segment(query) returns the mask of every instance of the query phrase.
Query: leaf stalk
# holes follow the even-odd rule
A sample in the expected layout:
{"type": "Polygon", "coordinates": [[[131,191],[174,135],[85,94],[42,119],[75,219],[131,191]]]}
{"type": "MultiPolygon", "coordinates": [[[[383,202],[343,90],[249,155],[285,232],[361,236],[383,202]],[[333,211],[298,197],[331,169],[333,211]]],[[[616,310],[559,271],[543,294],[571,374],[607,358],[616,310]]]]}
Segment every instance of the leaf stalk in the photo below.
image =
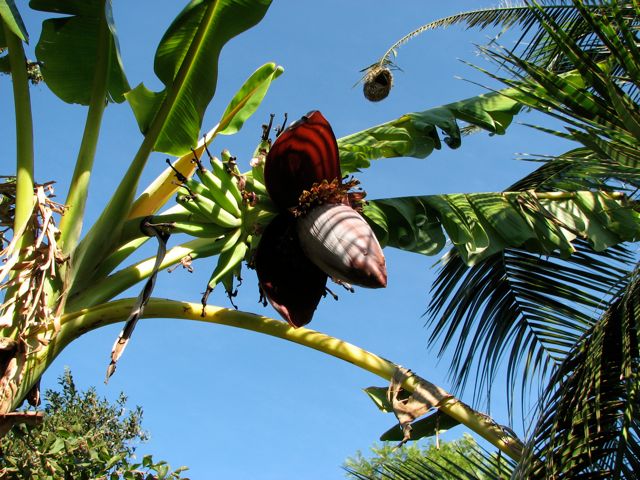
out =
{"type": "Polygon", "coordinates": [[[96,150],[103,114],[107,104],[107,88],[108,70],[111,54],[109,29],[105,19],[101,17],[98,45],[97,58],[92,91],[82,139],[66,202],[67,210],[61,220],[60,229],[61,233],[60,244],[64,253],[69,254],[76,246],[80,235],[88,191],[90,177],[95,157],[96,150]]]}
{"type": "MultiPolygon", "coordinates": [[[[12,31],[6,22],[0,19],[0,28],[4,28],[4,34],[8,50],[8,54],[11,73],[14,102],[16,129],[16,197],[13,232],[22,232],[15,245],[15,249],[18,253],[26,246],[32,244],[34,239],[32,231],[26,227],[31,218],[34,204],[34,151],[33,128],[31,105],[25,53],[21,39],[12,31]]],[[[16,315],[21,309],[15,304],[4,312],[4,316],[16,315]]],[[[5,301],[13,297],[18,286],[7,288],[5,295],[5,301]]],[[[3,331],[4,336],[12,335],[15,331],[17,321],[13,321],[9,332],[3,331]]]]}

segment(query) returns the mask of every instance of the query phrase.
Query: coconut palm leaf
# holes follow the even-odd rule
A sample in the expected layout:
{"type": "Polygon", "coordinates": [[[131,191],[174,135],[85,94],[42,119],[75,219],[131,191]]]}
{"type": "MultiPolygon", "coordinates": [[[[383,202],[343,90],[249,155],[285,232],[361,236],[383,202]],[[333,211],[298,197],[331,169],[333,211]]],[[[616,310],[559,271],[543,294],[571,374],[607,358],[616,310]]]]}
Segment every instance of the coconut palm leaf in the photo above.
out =
{"type": "MultiPolygon", "coordinates": [[[[601,311],[633,265],[634,256],[622,246],[597,253],[584,239],[569,242],[566,235],[558,235],[546,214],[518,208],[533,189],[556,219],[563,218],[557,205],[550,210],[551,198],[562,199],[559,190],[573,190],[576,185],[585,185],[584,177],[592,180],[590,186],[604,191],[612,189],[608,181],[616,171],[602,166],[599,175],[586,171],[592,165],[578,161],[585,152],[580,149],[548,162],[509,189],[527,191],[488,194],[440,195],[371,201],[364,211],[384,245],[434,255],[445,245],[445,233],[457,247],[443,258],[429,308],[430,344],[439,346],[441,355],[450,345],[455,349],[451,369],[458,388],[463,387],[475,372],[477,399],[490,386],[503,360],[508,357],[508,396],[513,391],[524,368],[523,388],[535,377],[534,372],[546,377],[563,360],[566,354],[592,324],[592,313],[601,311]],[[555,190],[545,199],[542,191],[555,190]]],[[[590,223],[594,204],[570,200],[561,211],[581,211],[583,222],[590,223]]],[[[609,226],[596,227],[594,222],[585,232],[611,233],[609,226]]],[[[637,228],[637,220],[630,220],[631,232],[637,228]]],[[[565,234],[572,239],[573,228],[565,234]]]]}
{"type": "MultiPolygon", "coordinates": [[[[517,26],[527,33],[537,21],[536,15],[526,3],[518,5],[485,8],[462,12],[427,23],[407,34],[393,44],[385,53],[377,63],[381,65],[390,64],[397,53],[398,48],[425,32],[440,28],[445,28],[456,25],[465,25],[467,29],[476,28],[483,29],[495,27],[500,27],[504,30],[517,26]]],[[[557,1],[542,6],[561,21],[566,22],[576,17],[575,8],[567,2],[557,1]]]]}
{"type": "MultiPolygon", "coordinates": [[[[544,256],[520,249],[506,248],[469,268],[459,250],[453,250],[443,257],[428,308],[429,344],[438,348],[440,356],[451,346],[454,353],[450,371],[458,390],[463,389],[474,373],[476,400],[483,398],[495,378],[499,368],[507,357],[507,394],[510,405],[519,382],[523,392],[534,380],[547,377],[559,364],[577,341],[592,324],[593,315],[603,311],[634,265],[635,257],[627,247],[620,245],[605,251],[595,252],[585,241],[578,239],[572,243],[576,251],[573,255],[561,257],[556,254],[544,256]]],[[[611,188],[610,179],[617,174],[618,165],[614,163],[612,168],[594,161],[584,162],[585,148],[580,148],[545,163],[538,169],[509,188],[513,190],[570,190],[587,185],[605,191],[611,188]]]]}
{"type": "MultiPolygon", "coordinates": [[[[557,157],[540,155],[533,155],[521,159],[543,164],[530,174],[511,185],[507,190],[514,191],[564,191],[569,192],[584,189],[595,191],[625,191],[630,197],[635,198],[636,191],[640,186],[640,170],[634,166],[636,162],[635,157],[640,161],[640,152],[632,151],[606,156],[602,153],[595,153],[592,148],[580,147],[557,157]]],[[[610,153],[616,153],[611,148],[610,153]]]]}
{"type": "Polygon", "coordinates": [[[534,380],[547,378],[563,360],[574,345],[591,326],[593,313],[602,311],[628,274],[627,268],[633,261],[633,256],[626,248],[619,246],[600,253],[594,252],[584,241],[575,241],[576,252],[567,259],[551,256],[545,257],[518,249],[506,249],[469,268],[456,251],[451,251],[443,258],[438,277],[432,288],[432,297],[428,309],[430,334],[429,343],[438,347],[441,356],[449,346],[454,349],[450,369],[457,390],[464,388],[473,377],[475,401],[483,397],[506,361],[507,386],[506,391],[510,406],[517,386],[525,390],[534,380]]]}
{"type": "MultiPolygon", "coordinates": [[[[623,282],[634,265],[635,257],[624,247],[598,253],[593,251],[583,242],[574,242],[578,253],[562,259],[555,255],[543,259],[519,249],[507,249],[469,268],[464,265],[464,258],[456,251],[445,257],[433,290],[434,295],[429,306],[430,344],[438,346],[441,354],[450,346],[454,349],[454,360],[451,369],[459,388],[464,387],[473,372],[478,372],[475,395],[480,398],[495,376],[501,360],[507,357],[508,395],[520,377],[523,388],[539,375],[547,378],[568,354],[576,343],[615,297],[618,285],[623,282]]],[[[592,37],[605,46],[613,62],[600,63],[576,40],[563,31],[562,25],[541,9],[536,11],[543,28],[573,68],[571,74],[562,76],[504,51],[491,52],[496,61],[511,66],[512,78],[500,78],[510,87],[522,93],[526,104],[557,117],[569,126],[565,132],[546,130],[579,143],[579,147],[557,158],[537,159],[545,162],[542,167],[514,185],[508,190],[572,191],[585,188],[593,191],[606,191],[623,188],[636,197],[640,173],[637,148],[639,116],[637,106],[624,84],[639,82],[635,70],[625,67],[634,62],[640,65],[635,46],[627,45],[635,27],[635,16],[626,24],[619,24],[618,33],[610,28],[612,19],[622,20],[621,9],[615,5],[605,14],[578,7],[578,11],[592,31],[592,37]],[[613,71],[625,71],[621,77],[614,76],[613,71]]]]}
{"type": "Polygon", "coordinates": [[[619,479],[636,478],[640,468],[640,425],[638,421],[640,406],[638,367],[639,359],[638,328],[640,324],[640,280],[636,274],[631,279],[623,294],[616,299],[597,322],[577,344],[554,374],[543,398],[541,415],[528,446],[524,461],[518,467],[518,478],[596,478],[619,479]]]}
{"type": "Polygon", "coordinates": [[[360,480],[456,480],[506,480],[510,479],[516,465],[511,459],[490,452],[476,445],[471,452],[461,450],[457,453],[464,458],[464,463],[445,456],[437,459],[433,459],[428,457],[392,458],[378,466],[371,474],[359,471],[349,465],[345,468],[350,477],[360,480]]]}
{"type": "MultiPolygon", "coordinates": [[[[548,111],[582,133],[594,134],[616,144],[633,145],[640,136],[640,110],[631,92],[640,84],[640,52],[636,45],[635,35],[638,20],[634,17],[625,22],[626,18],[615,3],[606,10],[607,14],[586,9],[576,2],[578,10],[592,28],[592,36],[596,37],[607,50],[608,55],[606,61],[596,61],[591,54],[583,49],[579,42],[564,31],[561,25],[543,11],[538,12],[541,25],[558,46],[571,66],[572,75],[560,75],[510,53],[496,50],[486,52],[497,62],[508,65],[512,78],[495,77],[522,93],[530,101],[519,99],[533,108],[548,111]]],[[[580,142],[580,138],[573,137],[573,131],[569,130],[568,137],[580,142]]]]}
{"type": "MultiPolygon", "coordinates": [[[[496,38],[500,37],[503,33],[515,27],[519,29],[520,35],[513,43],[510,53],[516,54],[521,58],[542,68],[557,72],[564,72],[574,69],[554,37],[540,24],[541,13],[556,25],[560,26],[564,32],[578,44],[581,50],[589,54],[592,59],[599,61],[609,56],[608,44],[593,33],[592,16],[599,16],[618,23],[636,23],[638,18],[637,8],[625,2],[610,2],[594,1],[586,3],[564,0],[534,2],[526,1],[520,3],[462,12],[427,23],[404,36],[392,45],[379,60],[365,70],[389,66],[393,66],[399,47],[427,31],[457,25],[463,25],[468,29],[474,28],[483,29],[500,27],[501,31],[496,38]]],[[[632,40],[634,36],[628,36],[627,40],[632,40]]]]}

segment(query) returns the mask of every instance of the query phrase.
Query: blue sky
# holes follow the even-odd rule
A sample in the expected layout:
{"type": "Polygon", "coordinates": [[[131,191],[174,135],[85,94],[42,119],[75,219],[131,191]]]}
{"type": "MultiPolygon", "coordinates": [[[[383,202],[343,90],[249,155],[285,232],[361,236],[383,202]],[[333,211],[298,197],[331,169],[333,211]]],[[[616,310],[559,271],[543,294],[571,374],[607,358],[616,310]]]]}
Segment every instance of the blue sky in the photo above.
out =
{"type": "MultiPolygon", "coordinates": [[[[89,333],[67,348],[44,375],[43,388],[52,388],[67,365],[81,388],[95,385],[99,393],[113,399],[123,390],[129,397],[130,405],[142,405],[151,439],[138,450],[168,461],[173,466],[188,465],[192,479],[224,478],[229,479],[342,478],[341,463],[358,450],[365,451],[394,421],[392,416],[379,413],[360,389],[386,382],[351,365],[284,341],[226,327],[172,320],[142,320],[108,387],[102,384],[112,344],[122,326],[117,325],[89,333]]],[[[218,138],[211,148],[216,153],[228,147],[245,170],[269,113],[296,119],[310,110],[322,110],[338,137],[417,111],[482,93],[481,86],[454,78],[458,76],[490,84],[489,80],[460,61],[480,62],[473,45],[485,43],[491,32],[465,31],[459,28],[429,32],[400,48],[394,89],[386,101],[371,104],[362,97],[359,70],[378,59],[395,40],[414,28],[443,16],[492,4],[470,1],[455,2],[339,0],[322,1],[275,0],[262,23],[229,43],[221,55],[217,93],[205,117],[203,132],[211,128],[240,84],[259,66],[271,60],[285,67],[285,72],[273,85],[259,111],[236,136],[218,138]]],[[[340,301],[323,300],[310,327],[358,345],[413,370],[425,378],[449,390],[448,364],[426,348],[425,312],[437,257],[425,257],[387,249],[388,289],[340,293],[340,301]]],[[[358,175],[370,199],[403,195],[501,190],[533,168],[531,164],[513,160],[518,153],[555,153],[564,149],[545,135],[521,125],[514,125],[504,137],[478,134],[464,139],[462,147],[452,152],[445,147],[425,160],[397,159],[376,161],[369,170],[358,175]]],[[[56,180],[59,199],[64,197],[82,133],[85,108],[61,103],[41,84],[32,89],[38,181],[56,180]]],[[[114,1],[113,5],[125,69],[132,87],[143,81],[151,89],[162,88],[153,71],[153,56],[159,39],[184,2],[160,0],[114,1]]],[[[88,204],[87,223],[95,220],[142,141],[130,109],[126,104],[107,107],[88,204]]],[[[181,270],[160,273],[154,295],[198,302],[216,260],[196,261],[193,275],[181,270]]],[[[2,174],[9,173],[14,155],[9,78],[0,76],[2,174]]],[[[236,302],[240,309],[273,316],[277,313],[258,304],[257,281],[248,271],[236,302]]],[[[151,156],[140,190],[165,168],[165,154],[151,156]]],[[[43,17],[22,7],[34,50],[43,17]]],[[[504,406],[497,394],[491,413],[499,422],[508,423],[504,406]]],[[[225,296],[216,290],[209,302],[229,307],[225,296]]],[[[465,430],[457,427],[445,437],[458,438],[465,430]]],[[[520,120],[537,123],[541,118],[528,115],[520,120]]]]}

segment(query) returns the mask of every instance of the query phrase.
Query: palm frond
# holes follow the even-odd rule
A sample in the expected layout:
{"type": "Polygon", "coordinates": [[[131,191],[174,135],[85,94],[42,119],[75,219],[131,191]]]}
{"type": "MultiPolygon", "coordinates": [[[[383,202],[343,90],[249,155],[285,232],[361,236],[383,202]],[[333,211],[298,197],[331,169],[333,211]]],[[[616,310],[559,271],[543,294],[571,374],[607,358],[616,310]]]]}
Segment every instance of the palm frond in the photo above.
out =
{"type": "MultiPolygon", "coordinates": [[[[573,128],[604,139],[612,144],[634,146],[640,136],[640,108],[634,100],[640,81],[640,53],[635,38],[639,20],[634,16],[625,23],[626,18],[614,2],[606,11],[589,10],[576,1],[577,8],[584,20],[592,30],[592,34],[608,52],[607,61],[597,61],[590,52],[585,50],[578,40],[570,36],[552,17],[542,10],[536,12],[542,27],[569,63],[570,75],[561,75],[510,52],[498,49],[485,50],[488,56],[501,65],[507,65],[511,79],[489,74],[529,98],[523,102],[533,108],[552,114],[573,128]]],[[[575,137],[570,130],[568,137],[580,142],[583,138],[575,137]]]]}
{"type": "Polygon", "coordinates": [[[466,267],[460,255],[454,250],[445,255],[437,279],[432,288],[432,296],[427,313],[429,317],[427,324],[431,329],[429,340],[431,346],[438,346],[441,356],[449,346],[453,346],[453,356],[450,369],[456,388],[461,391],[473,377],[475,401],[479,400],[490,388],[504,361],[507,361],[507,395],[511,406],[513,390],[518,386],[524,389],[536,379],[545,378],[561,363],[570,350],[592,324],[592,314],[602,311],[627,275],[626,266],[632,263],[632,255],[621,246],[597,253],[580,240],[575,245],[577,252],[567,259],[542,256],[515,249],[507,249],[470,268],[466,267]]]}
{"type": "Polygon", "coordinates": [[[442,456],[432,459],[428,455],[405,458],[393,458],[376,467],[372,473],[359,471],[355,468],[349,466],[345,468],[350,477],[360,480],[495,480],[509,480],[517,465],[512,460],[495,453],[490,452],[476,445],[472,450],[462,450],[455,452],[455,457],[442,456]]]}
{"type": "MultiPolygon", "coordinates": [[[[545,256],[510,247],[469,268],[459,250],[452,250],[443,257],[427,312],[430,330],[429,345],[438,348],[440,356],[452,346],[453,356],[450,371],[458,391],[463,390],[471,378],[475,378],[475,402],[488,395],[502,362],[507,357],[507,395],[511,408],[518,385],[524,399],[526,389],[535,382],[548,377],[592,324],[594,315],[601,314],[635,265],[635,256],[626,246],[620,245],[602,252],[596,252],[584,241],[576,240],[573,244],[577,252],[570,256],[545,256]]],[[[559,158],[550,158],[538,169],[508,188],[512,191],[574,191],[578,188],[591,188],[602,191],[611,188],[609,181],[617,171],[595,161],[589,163],[584,160],[590,152],[585,147],[568,152],[559,158]],[[593,167],[595,163],[601,170],[600,174],[593,167]]]]}
{"type": "MultiPolygon", "coordinates": [[[[523,3],[518,5],[485,8],[462,12],[433,21],[423,25],[402,37],[392,45],[375,65],[386,65],[393,64],[392,58],[396,57],[398,48],[424,33],[430,30],[450,27],[456,25],[465,25],[466,29],[477,28],[481,30],[494,27],[500,27],[505,30],[517,25],[521,27],[524,31],[528,31],[536,22],[536,16],[529,5],[523,3]]],[[[548,9],[552,15],[564,19],[569,15],[575,17],[575,7],[566,2],[558,1],[543,6],[543,8],[548,9]]]]}
{"type": "Polygon", "coordinates": [[[518,468],[519,478],[592,478],[625,479],[636,478],[640,468],[640,424],[638,420],[640,401],[638,364],[640,360],[638,334],[640,323],[640,278],[636,275],[631,278],[628,286],[577,344],[554,374],[543,398],[541,415],[527,449],[525,459],[518,468]]]}
{"type": "MultiPolygon", "coordinates": [[[[395,61],[399,47],[427,31],[462,24],[468,29],[474,28],[483,29],[501,27],[501,31],[489,45],[495,45],[498,38],[516,26],[520,34],[509,49],[508,53],[542,69],[556,73],[564,73],[575,68],[574,52],[578,51],[592,62],[600,62],[614,58],[614,73],[622,82],[628,82],[628,92],[634,99],[638,94],[637,85],[622,74],[624,69],[631,70],[634,64],[628,61],[638,53],[635,36],[640,20],[637,8],[628,2],[618,1],[607,2],[601,1],[584,2],[563,0],[534,2],[526,0],[518,5],[508,5],[462,12],[427,23],[407,34],[392,45],[379,60],[363,70],[367,72],[384,67],[397,68],[395,61]],[[558,39],[557,31],[561,31],[563,37],[571,39],[575,49],[572,54],[558,39]],[[604,35],[594,32],[594,22],[600,30],[604,35]],[[619,31],[619,25],[629,26],[626,30],[619,31]],[[620,54],[626,50],[630,55],[620,54]]],[[[521,75],[527,72],[519,66],[515,68],[521,75]]]]}
{"type": "MultiPolygon", "coordinates": [[[[434,294],[429,306],[429,323],[434,329],[429,341],[443,352],[448,346],[453,346],[454,360],[451,368],[460,389],[467,384],[471,374],[477,372],[476,398],[489,389],[502,359],[507,358],[508,395],[521,375],[523,388],[534,379],[548,378],[616,296],[618,286],[624,282],[635,263],[635,255],[623,245],[599,254],[583,243],[576,243],[577,253],[565,259],[554,254],[546,258],[537,257],[518,249],[506,249],[469,269],[455,252],[446,256],[433,290],[434,294]]],[[[510,66],[511,78],[500,78],[505,84],[521,93],[526,105],[556,117],[567,125],[566,132],[547,131],[582,144],[561,157],[544,159],[543,166],[508,190],[562,191],[624,189],[636,198],[640,177],[640,157],[636,147],[640,137],[640,116],[638,107],[629,92],[640,82],[635,65],[640,65],[635,44],[636,11],[630,16],[628,8],[609,1],[607,10],[599,2],[591,2],[588,8],[575,1],[582,24],[592,31],[582,39],[568,35],[565,22],[559,21],[542,8],[534,9],[542,30],[571,69],[570,73],[559,74],[504,50],[490,52],[497,63],[510,66]],[[597,44],[607,51],[608,61],[602,62],[592,54],[597,44]]]]}
{"type": "Polygon", "coordinates": [[[584,189],[595,191],[625,191],[629,197],[635,198],[637,190],[640,186],[640,170],[633,165],[637,162],[633,157],[637,157],[640,162],[640,153],[632,152],[628,155],[606,156],[594,153],[592,148],[580,147],[558,156],[532,155],[519,159],[543,164],[527,176],[514,183],[508,190],[519,191],[535,190],[540,191],[564,191],[569,192],[584,189]]]}

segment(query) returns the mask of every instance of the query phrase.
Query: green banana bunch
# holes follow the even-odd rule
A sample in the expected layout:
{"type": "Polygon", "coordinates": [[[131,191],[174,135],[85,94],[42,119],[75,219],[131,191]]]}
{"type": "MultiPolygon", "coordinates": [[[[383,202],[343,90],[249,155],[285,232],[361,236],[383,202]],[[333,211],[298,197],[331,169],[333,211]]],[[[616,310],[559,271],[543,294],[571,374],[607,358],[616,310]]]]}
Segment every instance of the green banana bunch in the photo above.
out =
{"type": "Polygon", "coordinates": [[[213,242],[219,242],[216,249],[219,253],[217,264],[208,283],[206,291],[202,299],[204,313],[207,297],[218,283],[222,283],[229,296],[233,296],[234,279],[240,278],[242,262],[248,254],[251,237],[243,224],[243,218],[251,208],[242,198],[245,185],[244,178],[240,175],[228,150],[222,152],[223,161],[211,155],[207,149],[211,165],[211,170],[205,168],[194,152],[194,161],[197,167],[195,171],[196,176],[187,178],[176,171],[176,176],[186,191],[179,193],[176,198],[177,204],[168,215],[163,215],[163,220],[171,222],[174,231],[185,233],[197,237],[211,238],[213,242]]]}
{"type": "Polygon", "coordinates": [[[162,225],[166,226],[171,233],[184,233],[194,237],[203,238],[217,238],[226,234],[229,229],[211,221],[199,212],[194,213],[181,205],[177,204],[164,212],[150,218],[150,223],[155,226],[162,225]]]}
{"type": "MultiPolygon", "coordinates": [[[[220,158],[213,156],[205,146],[211,166],[210,170],[205,167],[194,151],[193,160],[196,165],[195,175],[189,179],[176,170],[176,177],[183,187],[176,197],[177,205],[161,216],[163,222],[170,222],[173,231],[188,234],[195,237],[208,238],[217,245],[215,249],[219,256],[202,299],[203,315],[209,295],[220,282],[231,300],[235,293],[234,286],[241,278],[242,261],[250,259],[257,246],[260,236],[260,225],[267,225],[276,212],[267,194],[262,172],[263,165],[254,165],[251,171],[240,174],[234,158],[228,150],[223,150],[220,158]]],[[[256,155],[265,156],[270,144],[265,139],[256,150],[256,155]]]]}
{"type": "Polygon", "coordinates": [[[196,171],[196,173],[202,184],[210,194],[210,198],[219,205],[227,212],[237,217],[241,215],[242,196],[235,177],[229,173],[220,160],[215,157],[211,157],[211,161],[213,168],[213,172],[204,168],[200,162],[196,171]]]}
{"type": "Polygon", "coordinates": [[[223,176],[225,175],[233,177],[235,181],[231,183],[231,187],[229,190],[230,195],[235,198],[237,202],[242,203],[243,198],[241,190],[238,183],[245,178],[241,176],[235,163],[235,159],[227,149],[224,149],[221,154],[222,157],[222,161],[216,157],[209,155],[210,161],[213,171],[216,176],[223,176]]]}
{"type": "Polygon", "coordinates": [[[178,194],[176,198],[176,202],[192,213],[205,218],[208,223],[212,223],[224,228],[231,229],[241,226],[241,219],[225,210],[222,206],[216,203],[210,198],[204,195],[192,194],[178,194]]]}
{"type": "Polygon", "coordinates": [[[177,203],[189,211],[206,219],[205,223],[210,223],[228,229],[232,229],[241,226],[242,206],[242,195],[236,179],[224,166],[220,161],[211,157],[214,173],[206,169],[194,152],[194,160],[197,166],[196,171],[199,181],[192,177],[188,179],[177,171],[175,175],[189,193],[179,193],[176,199],[177,203]]]}

